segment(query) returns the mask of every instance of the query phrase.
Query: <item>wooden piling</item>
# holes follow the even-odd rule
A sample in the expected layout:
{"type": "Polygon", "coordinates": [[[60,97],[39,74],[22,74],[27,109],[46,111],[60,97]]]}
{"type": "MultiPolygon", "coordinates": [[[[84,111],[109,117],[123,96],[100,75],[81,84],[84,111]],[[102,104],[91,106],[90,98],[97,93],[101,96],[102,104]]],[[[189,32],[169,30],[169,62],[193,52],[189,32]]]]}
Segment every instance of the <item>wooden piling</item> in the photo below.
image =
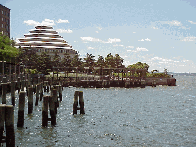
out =
{"type": "Polygon", "coordinates": [[[18,94],[20,91],[20,87],[21,89],[20,82],[20,78],[19,76],[17,80],[17,84],[18,94]]]}
{"type": "Polygon", "coordinates": [[[33,110],[33,86],[31,85],[28,89],[28,114],[31,114],[33,110]]]}
{"type": "Polygon", "coordinates": [[[2,104],[6,104],[6,99],[7,87],[7,83],[3,83],[1,84],[2,86],[2,104]]]}
{"type": "Polygon", "coordinates": [[[14,81],[12,81],[11,84],[11,95],[12,105],[15,106],[15,86],[16,82],[14,81]]]}
{"type": "Polygon", "coordinates": [[[77,110],[78,102],[79,91],[75,91],[74,96],[73,110],[73,115],[76,114],[77,114],[77,110]]]}
{"type": "Polygon", "coordinates": [[[79,91],[79,98],[80,110],[80,114],[85,114],[84,107],[84,102],[83,95],[83,91],[79,91]]]}
{"type": "Polygon", "coordinates": [[[53,88],[52,88],[51,92],[52,94],[53,99],[54,97],[55,108],[55,112],[57,115],[57,107],[59,107],[59,104],[57,96],[57,90],[53,88]]]}
{"type": "Polygon", "coordinates": [[[63,86],[59,85],[59,98],[61,102],[62,100],[62,87],[63,86]]]}
{"type": "Polygon", "coordinates": [[[25,83],[25,77],[23,75],[21,85],[21,91],[24,91],[25,83]]]}
{"type": "Polygon", "coordinates": [[[7,105],[3,104],[0,104],[0,117],[1,115],[0,120],[0,146],[1,144],[1,143],[4,137],[3,136],[4,127],[5,115],[5,106],[7,105]]]}
{"type": "Polygon", "coordinates": [[[40,101],[42,101],[43,95],[43,83],[41,81],[40,86],[40,101]]]}
{"type": "Polygon", "coordinates": [[[51,125],[54,125],[52,126],[56,125],[56,118],[55,105],[55,101],[54,103],[55,97],[51,96],[49,98],[49,105],[51,120],[51,125]]]}
{"type": "Polygon", "coordinates": [[[43,97],[42,110],[42,125],[43,127],[47,127],[48,123],[48,104],[49,96],[45,96],[43,97]]]}
{"type": "Polygon", "coordinates": [[[39,85],[37,83],[36,88],[36,99],[35,106],[39,105],[38,104],[39,96],[39,85]]]}
{"type": "Polygon", "coordinates": [[[15,145],[15,140],[14,125],[14,109],[13,105],[6,105],[5,108],[5,120],[6,136],[6,146],[10,147],[14,147],[15,145]]]}
{"type": "Polygon", "coordinates": [[[17,127],[23,127],[24,125],[24,112],[25,100],[25,96],[26,92],[25,91],[21,91],[19,94],[19,105],[18,109],[19,107],[18,112],[18,118],[17,127]]]}

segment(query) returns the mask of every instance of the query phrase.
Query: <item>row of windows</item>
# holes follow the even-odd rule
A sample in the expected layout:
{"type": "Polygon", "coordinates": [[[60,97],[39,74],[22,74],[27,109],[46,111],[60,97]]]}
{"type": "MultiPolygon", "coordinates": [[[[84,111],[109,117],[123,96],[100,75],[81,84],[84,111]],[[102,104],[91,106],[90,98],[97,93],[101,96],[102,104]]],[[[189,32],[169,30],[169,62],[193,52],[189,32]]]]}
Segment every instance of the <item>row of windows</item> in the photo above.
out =
{"type": "Polygon", "coordinates": [[[1,11],[3,15],[5,15],[9,17],[9,13],[5,11],[1,10],[3,11],[1,11]]]}
{"type": "Polygon", "coordinates": [[[37,49],[37,52],[43,52],[41,51],[50,52],[56,52],[57,51],[59,53],[68,53],[70,51],[68,50],[60,50],[46,49],[37,49]]]}
{"type": "Polygon", "coordinates": [[[2,24],[2,28],[6,28],[7,31],[9,31],[9,26],[7,25],[2,24]]]}
{"type": "Polygon", "coordinates": [[[2,23],[3,21],[7,23],[8,25],[9,23],[9,19],[4,18],[2,17],[1,21],[2,19],[2,23]]]}
{"type": "Polygon", "coordinates": [[[9,36],[8,32],[6,32],[2,31],[2,33],[1,31],[2,35],[6,35],[9,36]]]}

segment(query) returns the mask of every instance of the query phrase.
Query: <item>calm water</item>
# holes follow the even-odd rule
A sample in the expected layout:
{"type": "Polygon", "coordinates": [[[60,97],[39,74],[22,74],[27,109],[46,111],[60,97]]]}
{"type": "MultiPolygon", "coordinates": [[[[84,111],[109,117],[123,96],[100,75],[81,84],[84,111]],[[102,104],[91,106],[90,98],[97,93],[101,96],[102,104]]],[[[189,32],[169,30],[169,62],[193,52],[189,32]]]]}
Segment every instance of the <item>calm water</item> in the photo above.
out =
{"type": "MultiPolygon", "coordinates": [[[[196,147],[196,77],[176,76],[177,82],[177,86],[173,87],[163,86],[141,88],[132,88],[128,89],[122,88],[97,89],[77,88],[64,88],[63,93],[63,100],[58,108],[57,123],[57,127],[51,127],[50,122],[47,128],[41,127],[42,102],[39,101],[39,105],[35,107],[32,115],[27,115],[27,99],[25,106],[25,119],[24,128],[20,129],[17,128],[18,100],[16,100],[15,115],[15,132],[16,146],[33,146],[70,146],[74,147],[81,146],[93,147],[104,146],[108,147],[111,146],[182,146],[196,147]],[[84,93],[85,109],[86,115],[72,115],[72,108],[74,92],[76,90],[82,90],[84,93]]],[[[7,104],[11,104],[10,95],[8,95],[7,104]]]]}

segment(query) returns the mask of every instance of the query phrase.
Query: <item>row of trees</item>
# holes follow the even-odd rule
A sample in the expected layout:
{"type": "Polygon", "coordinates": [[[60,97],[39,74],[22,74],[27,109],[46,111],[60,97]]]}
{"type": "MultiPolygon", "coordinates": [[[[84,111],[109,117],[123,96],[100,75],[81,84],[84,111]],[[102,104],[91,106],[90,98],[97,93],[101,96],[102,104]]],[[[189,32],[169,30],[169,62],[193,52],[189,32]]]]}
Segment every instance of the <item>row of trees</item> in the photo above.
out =
{"type": "Polygon", "coordinates": [[[45,74],[49,72],[47,71],[52,71],[52,69],[57,68],[56,71],[60,66],[60,68],[64,68],[65,67],[70,69],[70,71],[72,67],[79,67],[79,70],[84,70],[84,67],[89,67],[90,69],[94,67],[109,68],[122,68],[126,67],[123,64],[123,59],[117,54],[114,55],[114,56],[110,53],[104,58],[105,57],[99,55],[97,60],[95,60],[95,56],[87,53],[85,57],[81,59],[79,54],[76,54],[73,58],[68,54],[64,54],[64,58],[62,60],[61,58],[56,51],[53,57],[49,56],[46,52],[42,52],[40,56],[33,52],[34,51],[27,52],[29,51],[20,51],[19,58],[19,62],[32,69],[36,69],[37,72],[40,72],[45,74]]]}
{"type": "MultiPolygon", "coordinates": [[[[52,71],[53,67],[64,67],[68,68],[75,67],[80,67],[81,70],[84,70],[84,67],[90,67],[90,70],[92,67],[111,68],[126,68],[123,64],[123,58],[118,54],[113,55],[110,53],[105,57],[99,55],[97,60],[96,60],[94,55],[92,54],[88,54],[88,52],[84,58],[80,58],[80,54],[76,54],[73,58],[68,54],[64,54],[64,58],[62,60],[60,56],[59,56],[57,52],[56,52],[54,56],[52,57],[45,52],[42,52],[41,55],[37,55],[36,52],[30,49],[28,50],[23,50],[20,48],[18,49],[14,47],[15,43],[13,39],[9,39],[8,37],[1,34],[0,35],[0,60],[19,65],[24,65],[29,68],[36,73],[39,72],[47,75],[48,71],[52,71]]],[[[145,63],[138,62],[127,67],[129,69],[146,69],[148,72],[149,65],[145,63]]]]}

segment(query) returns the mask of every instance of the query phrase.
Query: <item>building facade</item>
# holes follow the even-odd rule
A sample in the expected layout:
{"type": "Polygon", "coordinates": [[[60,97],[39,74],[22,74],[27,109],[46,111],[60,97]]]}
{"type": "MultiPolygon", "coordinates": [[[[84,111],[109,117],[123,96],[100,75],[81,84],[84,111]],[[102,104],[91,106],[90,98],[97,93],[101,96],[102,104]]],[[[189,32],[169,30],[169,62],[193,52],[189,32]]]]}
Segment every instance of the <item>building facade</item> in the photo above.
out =
{"type": "Polygon", "coordinates": [[[78,52],[74,50],[71,45],[67,44],[69,43],[63,39],[64,38],[57,33],[52,27],[48,26],[36,26],[35,29],[29,31],[30,33],[23,35],[26,37],[24,38],[18,38],[18,42],[17,42],[15,47],[19,48],[20,47],[24,50],[32,50],[37,53],[35,54],[41,55],[42,52],[45,52],[50,55],[51,59],[55,55],[55,51],[63,60],[65,53],[71,56],[72,59],[77,53],[78,52]]]}
{"type": "Polygon", "coordinates": [[[0,32],[4,35],[8,36],[10,39],[10,9],[0,4],[0,32]]]}

